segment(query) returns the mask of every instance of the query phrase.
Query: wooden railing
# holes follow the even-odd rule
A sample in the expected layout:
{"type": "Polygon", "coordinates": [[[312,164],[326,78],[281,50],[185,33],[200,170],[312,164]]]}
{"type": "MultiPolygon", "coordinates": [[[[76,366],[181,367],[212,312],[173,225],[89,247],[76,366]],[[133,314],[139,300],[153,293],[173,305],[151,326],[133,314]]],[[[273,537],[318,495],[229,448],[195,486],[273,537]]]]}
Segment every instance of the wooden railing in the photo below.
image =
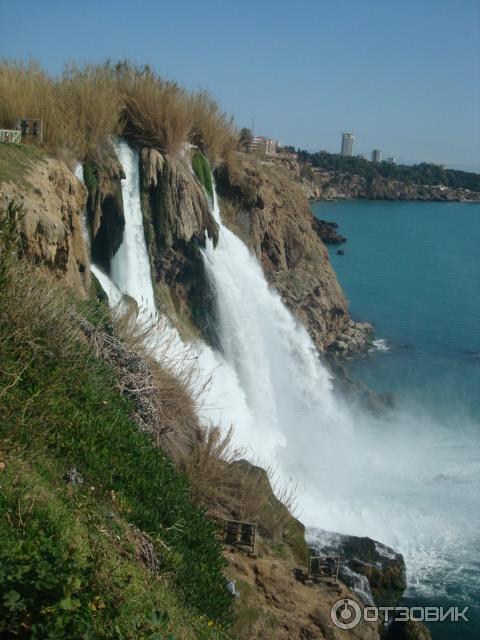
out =
{"type": "Polygon", "coordinates": [[[0,142],[15,143],[21,143],[21,132],[18,130],[12,130],[0,129],[0,142]]]}

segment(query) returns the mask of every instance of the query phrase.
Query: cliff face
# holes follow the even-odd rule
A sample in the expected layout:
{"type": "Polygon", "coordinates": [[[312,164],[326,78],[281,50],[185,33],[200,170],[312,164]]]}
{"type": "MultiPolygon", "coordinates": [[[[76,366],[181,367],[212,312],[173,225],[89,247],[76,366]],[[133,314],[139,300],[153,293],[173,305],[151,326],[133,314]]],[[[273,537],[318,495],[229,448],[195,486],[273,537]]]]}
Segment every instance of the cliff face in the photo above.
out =
{"type": "Polygon", "coordinates": [[[0,191],[1,205],[13,200],[22,207],[21,224],[22,243],[26,253],[34,262],[47,267],[62,279],[82,297],[87,297],[90,286],[90,266],[87,248],[84,241],[82,227],[82,217],[87,197],[86,189],[77,179],[67,165],[61,160],[50,158],[39,152],[2,143],[0,147],[0,166],[4,167],[8,164],[9,170],[0,172],[0,191]]]}
{"type": "Polygon", "coordinates": [[[241,155],[238,166],[233,169],[222,169],[217,172],[217,188],[222,200],[222,215],[225,222],[242,237],[255,253],[262,266],[268,282],[278,291],[286,305],[305,325],[320,351],[337,351],[346,354],[360,350],[368,339],[371,329],[370,325],[363,323],[354,323],[349,317],[347,303],[330,263],[327,249],[313,228],[313,217],[300,181],[292,179],[292,167],[268,163],[261,163],[251,156],[241,155]]]}
{"type": "Polygon", "coordinates": [[[88,222],[91,240],[91,252],[93,262],[102,266],[104,270],[108,272],[111,259],[121,244],[125,225],[121,181],[125,176],[124,170],[117,158],[112,145],[107,145],[88,158],[84,166],[84,176],[88,191],[87,207],[88,211],[88,222]]]}
{"type": "MultiPolygon", "coordinates": [[[[238,166],[220,169],[216,175],[224,221],[248,244],[261,263],[267,279],[307,328],[320,350],[336,350],[346,354],[365,344],[370,327],[356,324],[349,318],[347,304],[332,269],[327,252],[312,223],[312,217],[300,180],[293,181],[289,167],[265,165],[250,157],[239,157],[238,166]]],[[[196,331],[209,338],[209,322],[213,300],[203,268],[199,247],[207,235],[216,240],[218,230],[202,185],[193,174],[187,158],[173,159],[147,147],[140,152],[143,210],[147,243],[153,267],[156,292],[163,311],[175,314],[177,320],[185,320],[186,332],[196,331]]],[[[259,554],[256,559],[228,549],[224,552],[229,562],[227,573],[240,586],[238,638],[276,638],[314,639],[344,637],[330,620],[330,606],[339,598],[355,596],[346,585],[308,585],[291,570],[299,568],[301,551],[305,545],[302,526],[291,519],[291,529],[278,546],[266,539],[260,522],[259,554]]],[[[23,203],[22,233],[27,254],[39,263],[47,265],[82,296],[87,297],[90,285],[88,254],[82,231],[82,217],[87,198],[87,190],[64,163],[36,153],[17,162],[22,171],[0,172],[0,189],[2,198],[23,203]]],[[[154,435],[158,444],[167,449],[173,441],[178,448],[180,432],[167,422],[151,391],[152,372],[142,360],[117,345],[108,333],[100,337],[97,330],[82,322],[84,336],[95,341],[96,350],[114,372],[117,364],[117,387],[137,406],[136,421],[140,428],[154,435]]],[[[124,223],[121,183],[123,171],[111,148],[103,155],[91,160],[87,173],[89,222],[93,247],[105,264],[121,242],[124,223]]],[[[348,637],[377,640],[380,636],[377,624],[361,623],[348,637]]],[[[193,448],[198,431],[194,416],[190,423],[184,422],[183,439],[193,448]]],[[[113,429],[111,442],[117,442],[119,455],[130,455],[130,448],[120,441],[123,432],[113,429]]],[[[0,170],[5,166],[5,156],[31,152],[0,145],[0,170]]],[[[136,479],[139,458],[133,449],[131,459],[136,468],[129,475],[136,479]]],[[[115,404],[104,401],[99,410],[95,399],[96,416],[115,404]]],[[[107,415],[101,428],[117,424],[107,415]]],[[[97,422],[88,419],[88,428],[98,428],[97,422]]],[[[382,573],[377,584],[384,586],[382,573]]]]}
{"type": "MultiPolygon", "coordinates": [[[[259,260],[269,283],[278,291],[287,306],[305,325],[320,351],[335,351],[345,356],[361,349],[368,338],[370,326],[352,322],[348,314],[347,304],[330,264],[327,251],[312,225],[312,218],[296,163],[277,165],[261,163],[253,157],[240,154],[235,170],[219,169],[216,176],[224,220],[248,244],[259,260]]],[[[89,257],[82,231],[82,215],[87,205],[92,258],[107,271],[110,260],[122,241],[124,224],[121,180],[125,175],[112,146],[100,150],[84,164],[84,174],[88,192],[62,160],[49,158],[35,151],[22,166],[24,180],[9,174],[0,176],[1,191],[5,200],[14,199],[22,203],[25,211],[22,227],[28,253],[38,262],[48,265],[85,297],[90,285],[89,257]]],[[[216,241],[218,233],[203,186],[192,172],[189,158],[185,156],[174,159],[151,148],[143,148],[140,155],[143,206],[146,237],[154,274],[156,294],[166,313],[175,318],[186,338],[198,333],[214,344],[215,332],[210,331],[213,299],[205,274],[199,249],[207,235],[216,241]]],[[[26,154],[29,148],[2,145],[1,153],[5,155],[26,154]]]]}
{"type": "Polygon", "coordinates": [[[208,327],[213,301],[204,270],[199,247],[204,244],[206,235],[216,241],[218,237],[218,227],[211,213],[209,203],[202,186],[191,171],[189,157],[172,158],[146,146],[141,152],[142,207],[148,248],[152,264],[157,297],[167,315],[174,316],[181,332],[187,337],[199,332],[212,341],[208,327]]]}

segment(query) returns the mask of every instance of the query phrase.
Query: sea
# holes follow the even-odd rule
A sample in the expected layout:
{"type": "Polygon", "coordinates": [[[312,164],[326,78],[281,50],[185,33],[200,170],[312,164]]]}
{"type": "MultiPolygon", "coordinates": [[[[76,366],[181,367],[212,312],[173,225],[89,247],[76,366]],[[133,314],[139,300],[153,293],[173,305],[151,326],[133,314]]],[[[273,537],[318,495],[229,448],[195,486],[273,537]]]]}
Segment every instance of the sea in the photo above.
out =
{"type": "Polygon", "coordinates": [[[417,522],[415,537],[392,521],[399,547],[406,559],[408,587],[401,605],[421,607],[468,607],[469,622],[429,622],[433,640],[480,639],[480,271],[480,205],[468,203],[358,201],[312,202],[312,211],[318,218],[338,223],[340,233],[347,238],[346,244],[329,246],[331,262],[349,302],[351,317],[372,322],[375,329],[374,343],[367,353],[349,361],[347,366],[351,375],[379,393],[391,392],[394,397],[396,415],[417,415],[416,428],[405,430],[405,440],[398,448],[398,455],[408,466],[408,450],[415,452],[428,435],[429,447],[421,449],[424,460],[412,467],[415,483],[402,493],[402,487],[388,488],[398,513],[415,510],[417,522]],[[345,255],[336,253],[341,247],[345,255]]]}

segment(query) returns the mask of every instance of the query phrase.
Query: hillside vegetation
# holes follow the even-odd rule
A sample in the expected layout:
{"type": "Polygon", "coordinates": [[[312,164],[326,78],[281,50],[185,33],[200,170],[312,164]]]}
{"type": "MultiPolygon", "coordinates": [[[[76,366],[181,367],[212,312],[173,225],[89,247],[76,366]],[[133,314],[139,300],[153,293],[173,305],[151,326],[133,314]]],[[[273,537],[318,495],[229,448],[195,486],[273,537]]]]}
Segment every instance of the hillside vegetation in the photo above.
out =
{"type": "Polygon", "coordinates": [[[64,154],[82,162],[112,135],[122,135],[174,155],[180,153],[186,143],[195,144],[207,157],[213,166],[221,160],[228,161],[237,145],[237,136],[231,119],[224,114],[212,98],[204,91],[189,92],[175,82],[163,80],[147,66],[135,66],[126,61],[114,64],[109,62],[102,65],[67,65],[59,79],[52,78],[33,62],[26,64],[4,60],[0,65],[0,128],[13,128],[18,118],[26,117],[43,119],[44,143],[50,151],[64,154]]]}
{"type": "Polygon", "coordinates": [[[386,179],[419,185],[442,185],[452,188],[468,189],[480,192],[480,174],[457,170],[447,169],[442,166],[431,163],[421,163],[414,165],[397,165],[386,162],[374,163],[359,157],[351,157],[328,153],[324,151],[309,154],[306,150],[298,150],[299,160],[303,162],[309,162],[312,166],[326,171],[343,172],[361,176],[370,181],[379,176],[386,179]]]}
{"type": "Polygon", "coordinates": [[[90,299],[80,300],[51,272],[25,258],[25,237],[19,232],[22,209],[11,203],[0,215],[0,637],[42,639],[199,639],[246,638],[237,619],[246,603],[234,602],[226,587],[227,568],[215,523],[229,517],[257,522],[264,544],[289,548],[291,556],[302,562],[307,554],[302,525],[291,516],[296,488],[271,486],[272,475],[242,459],[245,453],[231,446],[232,430],[223,434],[217,426],[200,427],[196,413],[199,399],[189,391],[190,377],[196,375],[189,361],[173,363],[152,358],[145,347],[145,328],[135,323],[135,313],[117,319],[108,310],[103,292],[94,278],[90,299]]]}
{"type": "Polygon", "coordinates": [[[105,312],[96,301],[77,303],[49,276],[32,268],[17,255],[22,249],[16,231],[19,212],[12,204],[0,217],[0,637],[102,639],[221,638],[231,619],[231,597],[225,588],[224,563],[213,525],[192,502],[186,479],[178,474],[169,458],[132,422],[133,405],[120,391],[113,373],[93,352],[78,328],[78,310],[97,323],[105,312]]]}

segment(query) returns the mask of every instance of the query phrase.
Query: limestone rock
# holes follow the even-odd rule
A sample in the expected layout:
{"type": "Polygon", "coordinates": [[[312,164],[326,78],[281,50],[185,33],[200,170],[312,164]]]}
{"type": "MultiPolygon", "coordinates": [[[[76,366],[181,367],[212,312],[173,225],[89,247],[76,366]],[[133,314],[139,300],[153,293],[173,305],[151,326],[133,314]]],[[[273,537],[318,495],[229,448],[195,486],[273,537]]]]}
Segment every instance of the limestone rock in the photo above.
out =
{"type": "Polygon", "coordinates": [[[421,622],[409,620],[405,622],[394,622],[388,629],[385,640],[432,640],[431,634],[428,628],[421,622]]]}
{"type": "Polygon", "coordinates": [[[88,221],[90,229],[92,258],[94,262],[100,265],[108,272],[111,259],[122,242],[125,223],[121,181],[125,176],[123,168],[116,156],[115,151],[112,145],[108,144],[90,155],[87,159],[84,166],[84,175],[87,174],[85,182],[88,188],[88,221]]]}
{"type": "MultiPolygon", "coordinates": [[[[392,606],[396,604],[406,588],[406,571],[403,556],[385,545],[369,538],[323,532],[313,543],[316,552],[341,556],[341,563],[344,570],[343,575],[348,577],[349,572],[366,578],[374,601],[377,606],[392,606]]],[[[351,581],[350,586],[356,587],[351,581]]],[[[361,591],[367,591],[363,587],[361,591]]]]}
{"type": "Polygon", "coordinates": [[[203,189],[192,173],[186,159],[180,158],[175,160],[154,149],[144,147],[141,152],[141,163],[143,188],[148,191],[149,201],[157,246],[163,249],[170,248],[177,241],[189,242],[193,238],[202,243],[204,242],[205,230],[213,238],[218,238],[218,228],[211,214],[208,201],[203,189]]]}
{"type": "Polygon", "coordinates": [[[209,331],[209,320],[214,301],[204,269],[199,247],[205,244],[206,235],[216,243],[218,239],[218,226],[212,215],[210,204],[203,188],[191,170],[188,155],[173,158],[154,149],[146,147],[141,150],[140,158],[142,206],[147,243],[154,276],[157,298],[161,298],[163,312],[172,318],[183,335],[188,338],[200,333],[213,343],[215,337],[209,331]]]}
{"type": "Polygon", "coordinates": [[[312,216],[303,188],[292,176],[292,169],[275,163],[262,163],[252,156],[239,154],[238,163],[232,167],[223,167],[216,171],[217,189],[222,201],[222,217],[225,223],[248,244],[260,262],[268,282],[278,291],[286,305],[306,327],[319,350],[323,352],[333,347],[340,334],[347,334],[347,348],[342,350],[346,356],[368,341],[368,332],[364,326],[355,331],[348,313],[347,303],[331,265],[327,249],[313,227],[312,216]]]}
{"type": "MultiPolygon", "coordinates": [[[[90,287],[90,277],[89,258],[83,237],[82,218],[87,196],[86,189],[78,180],[64,161],[46,156],[40,157],[35,155],[24,175],[18,175],[18,180],[3,181],[0,177],[0,204],[5,205],[12,200],[22,206],[21,232],[26,253],[34,262],[51,270],[82,297],[86,297],[90,287]]],[[[8,153],[8,150],[2,149],[1,153],[8,153]]]]}
{"type": "Polygon", "coordinates": [[[476,202],[480,201],[480,193],[461,188],[457,189],[440,185],[425,185],[413,184],[376,176],[370,179],[356,174],[325,170],[316,170],[311,179],[303,181],[305,191],[311,199],[324,200],[353,199],[427,201],[467,201],[476,202]]]}
{"type": "Polygon", "coordinates": [[[346,238],[337,232],[338,224],[336,223],[318,219],[312,215],[312,226],[315,231],[322,241],[326,244],[340,244],[346,242],[346,238]]]}

